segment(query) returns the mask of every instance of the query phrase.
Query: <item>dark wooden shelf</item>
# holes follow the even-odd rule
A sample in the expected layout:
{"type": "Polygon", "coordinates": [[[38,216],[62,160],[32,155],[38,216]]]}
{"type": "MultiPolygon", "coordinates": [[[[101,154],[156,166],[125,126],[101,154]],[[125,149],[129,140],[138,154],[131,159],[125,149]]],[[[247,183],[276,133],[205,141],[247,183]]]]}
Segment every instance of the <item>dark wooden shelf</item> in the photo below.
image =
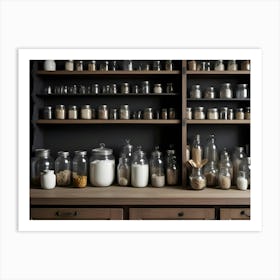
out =
{"type": "Polygon", "coordinates": [[[224,101],[229,102],[235,102],[239,101],[237,102],[244,101],[249,102],[250,100],[250,98],[243,99],[239,98],[226,98],[228,99],[222,98],[207,99],[205,98],[196,99],[192,98],[187,98],[187,101],[195,102],[199,101],[198,102],[210,101],[211,103],[211,101],[215,102],[217,101],[226,102],[224,101]]]}
{"type": "Polygon", "coordinates": [[[164,93],[158,94],[154,93],[146,94],[139,93],[139,94],[134,93],[124,94],[120,93],[114,94],[105,94],[101,93],[99,94],[36,94],[36,96],[41,97],[69,97],[67,96],[74,97],[107,97],[105,96],[112,97],[112,96],[116,97],[139,96],[159,96],[157,97],[164,96],[179,96],[179,93],[164,93]]]}
{"type": "Polygon", "coordinates": [[[186,120],[186,123],[189,124],[250,124],[250,120],[186,120]]]}
{"type": "Polygon", "coordinates": [[[63,70],[51,71],[38,70],[40,71],[37,71],[37,75],[71,75],[120,75],[168,75],[177,75],[181,73],[182,72],[178,70],[170,71],[163,70],[159,71],[152,71],[154,70],[146,71],[139,71],[141,70],[129,71],[120,70],[114,71],[86,71],[88,70],[82,71],[67,71],[63,70]]]}
{"type": "Polygon", "coordinates": [[[176,119],[172,120],[136,120],[132,119],[128,120],[101,120],[97,119],[91,120],[80,120],[82,119],[76,120],[67,120],[69,119],[61,120],[48,120],[40,119],[35,123],[40,124],[53,124],[51,125],[60,124],[154,124],[152,125],[161,124],[180,124],[181,120],[176,119]]]}
{"type": "Polygon", "coordinates": [[[215,70],[207,71],[192,71],[188,70],[187,72],[186,70],[187,75],[249,75],[250,73],[250,71],[244,70],[230,71],[224,70],[226,71],[213,71],[215,70]]]}

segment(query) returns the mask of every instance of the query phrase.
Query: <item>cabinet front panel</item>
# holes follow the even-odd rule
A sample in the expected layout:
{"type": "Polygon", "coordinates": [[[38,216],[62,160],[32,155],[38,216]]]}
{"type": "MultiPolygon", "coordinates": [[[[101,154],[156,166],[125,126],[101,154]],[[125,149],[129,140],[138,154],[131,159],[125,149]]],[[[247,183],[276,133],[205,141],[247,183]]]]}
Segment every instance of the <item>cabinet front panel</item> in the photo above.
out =
{"type": "Polygon", "coordinates": [[[223,220],[250,220],[250,208],[221,208],[220,211],[220,219],[223,220]]]}

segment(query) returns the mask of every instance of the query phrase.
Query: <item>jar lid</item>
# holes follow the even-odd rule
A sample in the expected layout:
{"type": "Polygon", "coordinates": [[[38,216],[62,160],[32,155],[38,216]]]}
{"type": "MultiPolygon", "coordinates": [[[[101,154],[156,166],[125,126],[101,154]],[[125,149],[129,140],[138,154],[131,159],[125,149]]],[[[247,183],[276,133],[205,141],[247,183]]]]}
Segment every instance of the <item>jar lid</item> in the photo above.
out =
{"type": "Polygon", "coordinates": [[[81,107],[85,109],[90,109],[90,105],[88,104],[84,105],[81,107]]]}
{"type": "Polygon", "coordinates": [[[73,110],[77,109],[77,106],[75,105],[71,105],[70,104],[69,109],[75,109],[73,110]]]}
{"type": "Polygon", "coordinates": [[[236,108],[236,112],[243,112],[243,108],[236,108]]]}
{"type": "Polygon", "coordinates": [[[211,112],[217,112],[219,110],[216,108],[208,108],[208,111],[211,112]]]}
{"type": "Polygon", "coordinates": [[[49,110],[53,109],[52,108],[51,106],[45,106],[44,109],[49,110]]]}
{"type": "Polygon", "coordinates": [[[96,148],[92,149],[92,153],[99,155],[111,155],[113,152],[113,150],[108,148],[105,148],[105,144],[104,143],[100,143],[100,147],[98,148],[96,148]]]}
{"type": "Polygon", "coordinates": [[[191,112],[192,110],[192,108],[191,107],[187,107],[186,110],[186,111],[191,112]]]}
{"type": "Polygon", "coordinates": [[[69,156],[69,152],[65,151],[59,151],[58,154],[58,156],[68,157],[69,156]]]}
{"type": "Polygon", "coordinates": [[[64,110],[65,106],[61,104],[60,105],[56,105],[56,108],[61,108],[62,109],[63,108],[64,110]]]}
{"type": "Polygon", "coordinates": [[[161,87],[161,84],[154,84],[155,87],[161,87]]]}
{"type": "Polygon", "coordinates": [[[35,156],[40,157],[44,156],[45,151],[48,151],[49,154],[49,150],[47,149],[35,149],[35,156]]]}
{"type": "Polygon", "coordinates": [[[245,88],[249,85],[247,84],[239,84],[236,86],[240,87],[244,87],[245,88]]]}
{"type": "Polygon", "coordinates": [[[228,107],[222,107],[219,109],[226,111],[228,110],[228,107]]]}
{"type": "Polygon", "coordinates": [[[195,107],[195,110],[200,110],[200,111],[204,110],[204,107],[195,107]]]}
{"type": "Polygon", "coordinates": [[[86,156],[87,155],[87,151],[78,150],[73,152],[75,153],[73,154],[81,156],[86,156]]]}
{"type": "Polygon", "coordinates": [[[222,86],[231,86],[231,83],[223,83],[222,86]]]}
{"type": "Polygon", "coordinates": [[[198,84],[194,85],[192,85],[192,88],[200,88],[200,85],[198,84]]]}
{"type": "Polygon", "coordinates": [[[149,84],[149,81],[143,81],[143,84],[149,84]]]}

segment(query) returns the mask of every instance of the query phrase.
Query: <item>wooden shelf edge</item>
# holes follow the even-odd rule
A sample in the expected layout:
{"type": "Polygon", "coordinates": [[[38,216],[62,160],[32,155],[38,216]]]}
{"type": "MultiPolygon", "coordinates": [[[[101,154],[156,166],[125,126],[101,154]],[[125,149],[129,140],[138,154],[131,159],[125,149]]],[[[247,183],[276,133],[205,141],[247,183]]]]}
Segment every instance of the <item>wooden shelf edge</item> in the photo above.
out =
{"type": "Polygon", "coordinates": [[[250,124],[250,120],[186,120],[186,124],[250,124]]]}
{"type": "Polygon", "coordinates": [[[124,94],[120,93],[114,94],[105,94],[101,93],[99,94],[36,94],[36,96],[41,97],[67,97],[71,96],[76,97],[112,97],[112,96],[116,97],[139,96],[148,96],[146,97],[153,96],[159,96],[157,97],[164,96],[180,96],[180,94],[178,93],[164,93],[158,94],[154,93],[146,94],[140,93],[138,94],[134,93],[124,94]]]}

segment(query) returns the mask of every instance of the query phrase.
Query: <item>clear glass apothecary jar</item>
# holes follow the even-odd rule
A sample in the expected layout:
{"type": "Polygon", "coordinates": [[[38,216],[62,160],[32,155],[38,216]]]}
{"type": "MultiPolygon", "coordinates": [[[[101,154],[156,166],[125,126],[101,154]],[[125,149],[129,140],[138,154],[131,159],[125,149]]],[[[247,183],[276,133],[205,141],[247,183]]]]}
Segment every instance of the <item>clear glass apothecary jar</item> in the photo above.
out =
{"type": "Polygon", "coordinates": [[[87,152],[85,151],[75,151],[74,154],[73,162],[72,163],[72,176],[73,186],[76,187],[82,188],[87,186],[88,167],[87,152]]]}
{"type": "Polygon", "coordinates": [[[192,85],[190,93],[190,98],[194,99],[198,99],[202,98],[202,96],[201,89],[199,84],[195,85],[192,85]]]}
{"type": "Polygon", "coordinates": [[[197,190],[201,190],[205,188],[206,186],[206,179],[202,172],[202,168],[194,168],[193,166],[191,175],[189,177],[190,181],[190,185],[192,189],[197,190]]]}
{"type": "Polygon", "coordinates": [[[213,187],[217,186],[218,182],[218,169],[215,162],[213,161],[208,161],[204,168],[204,175],[206,179],[206,183],[208,185],[206,186],[213,187]]]}
{"type": "Polygon", "coordinates": [[[236,94],[236,98],[241,99],[245,99],[249,97],[248,92],[248,84],[238,84],[237,87],[236,94]]]}
{"type": "Polygon", "coordinates": [[[34,157],[31,158],[31,184],[36,185],[40,185],[40,172],[38,168],[37,167],[37,163],[39,159],[44,157],[46,152],[44,152],[49,150],[43,149],[35,149],[34,153],[34,157]]]}
{"type": "Polygon", "coordinates": [[[219,172],[218,181],[219,187],[224,190],[227,190],[231,188],[231,175],[229,169],[226,167],[222,168],[221,168],[219,172]]]}
{"type": "Polygon", "coordinates": [[[211,87],[207,87],[204,93],[204,98],[207,99],[214,99],[216,97],[216,93],[214,88],[212,85],[211,87]]]}
{"type": "Polygon", "coordinates": [[[227,70],[230,71],[237,71],[238,69],[238,63],[237,65],[236,60],[229,60],[227,66],[227,70]]]}
{"type": "Polygon", "coordinates": [[[178,183],[179,174],[179,170],[178,166],[177,159],[175,152],[175,150],[171,149],[169,150],[167,150],[166,163],[166,179],[167,185],[177,185],[178,183]]]}
{"type": "Polygon", "coordinates": [[[162,153],[159,151],[159,147],[156,147],[154,151],[152,153],[150,161],[150,171],[151,185],[154,187],[162,187],[166,184],[165,183],[164,162],[162,157],[162,153]]]}
{"type": "Polygon", "coordinates": [[[224,65],[223,60],[218,60],[215,62],[215,66],[214,70],[217,71],[224,71],[225,69],[224,65]]]}
{"type": "Polygon", "coordinates": [[[230,83],[225,83],[221,85],[220,94],[220,98],[225,99],[231,99],[233,96],[232,88],[230,83]]]}
{"type": "Polygon", "coordinates": [[[71,181],[71,162],[69,154],[69,152],[63,151],[59,151],[58,154],[58,156],[55,161],[55,166],[56,182],[58,186],[65,186],[70,185],[71,181]]]}

